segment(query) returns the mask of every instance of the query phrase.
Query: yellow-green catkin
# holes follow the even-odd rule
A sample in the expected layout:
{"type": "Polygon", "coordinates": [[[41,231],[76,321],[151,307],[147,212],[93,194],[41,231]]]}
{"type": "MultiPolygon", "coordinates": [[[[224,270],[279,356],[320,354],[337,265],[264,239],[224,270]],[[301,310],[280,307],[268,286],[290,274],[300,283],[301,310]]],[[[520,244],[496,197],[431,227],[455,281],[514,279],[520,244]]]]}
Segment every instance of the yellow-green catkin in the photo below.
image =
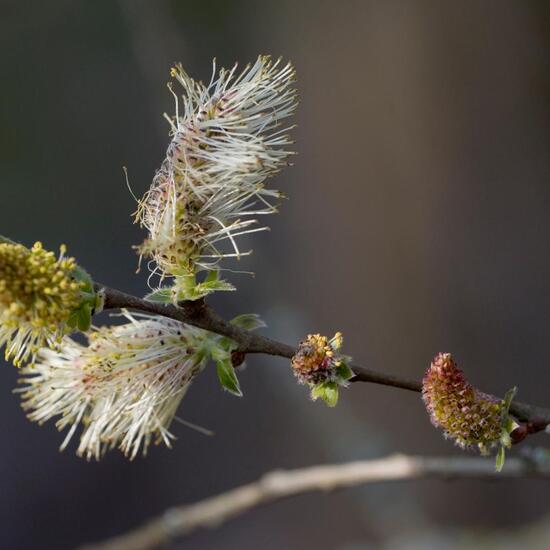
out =
{"type": "Polygon", "coordinates": [[[7,360],[11,359],[17,367],[35,355],[39,348],[46,345],[53,347],[66,331],[66,324],[72,312],[79,306],[81,285],[72,276],[77,265],[74,258],[65,257],[66,248],[61,246],[59,258],[52,252],[44,250],[39,241],[30,249],[17,243],[0,243],[0,345],[6,345],[5,354],[7,360]]]}

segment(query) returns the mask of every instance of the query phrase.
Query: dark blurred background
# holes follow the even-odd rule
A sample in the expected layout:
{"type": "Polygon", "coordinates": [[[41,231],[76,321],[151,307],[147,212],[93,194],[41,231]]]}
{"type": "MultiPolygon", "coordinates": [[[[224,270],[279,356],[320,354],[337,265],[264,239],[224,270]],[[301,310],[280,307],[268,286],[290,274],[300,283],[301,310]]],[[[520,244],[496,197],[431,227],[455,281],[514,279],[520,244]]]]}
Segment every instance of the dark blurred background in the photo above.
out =
{"type": "MultiPolygon", "coordinates": [[[[168,144],[168,126],[161,113],[173,111],[173,100],[165,85],[171,65],[178,60],[197,78],[208,78],[213,56],[223,65],[253,60],[260,52],[281,55],[296,63],[301,101],[297,116],[297,162],[270,183],[289,195],[269,233],[248,239],[256,253],[232,267],[256,272],[256,277],[233,275],[239,293],[213,299],[224,315],[258,311],[269,324],[269,334],[294,344],[307,332],[345,332],[345,349],[359,364],[418,379],[436,351],[452,351],[470,379],[482,388],[500,394],[517,383],[520,399],[549,406],[550,218],[550,3],[546,1],[175,1],[0,1],[0,232],[30,245],[39,238],[52,250],[63,242],[96,279],[137,294],[146,293],[145,273],[135,275],[137,260],[132,248],[144,235],[130,220],[135,204],[126,187],[121,166],[126,166],[136,194],[146,191],[168,144]]],[[[458,451],[431,427],[418,395],[371,385],[354,384],[334,411],[308,400],[305,388],[296,385],[285,361],[256,356],[240,376],[245,396],[240,400],[223,393],[210,369],[198,379],[183,403],[181,416],[217,432],[210,438],[178,425],[175,449],[153,448],[147,458],[129,462],[116,451],[97,464],[57,450],[62,438],[51,423],[41,428],[27,421],[14,394],[17,370],[5,364],[0,370],[0,547],[12,549],[63,549],[117,534],[174,505],[196,500],[252,480],[267,470],[380,456],[392,452],[457,455],[458,451]]],[[[213,531],[203,531],[169,548],[222,549],[346,549],[407,546],[443,548],[449,532],[484,533],[539,523],[549,511],[548,482],[529,480],[491,483],[430,481],[388,484],[344,491],[330,496],[308,495],[260,509],[213,531]]]]}

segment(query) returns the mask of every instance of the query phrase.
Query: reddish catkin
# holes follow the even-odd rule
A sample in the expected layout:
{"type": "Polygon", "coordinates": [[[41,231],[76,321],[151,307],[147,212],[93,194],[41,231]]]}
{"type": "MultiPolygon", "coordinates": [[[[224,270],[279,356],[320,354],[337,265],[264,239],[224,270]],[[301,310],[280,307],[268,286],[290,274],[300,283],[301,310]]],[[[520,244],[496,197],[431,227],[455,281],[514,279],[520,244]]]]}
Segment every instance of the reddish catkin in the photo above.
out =
{"type": "Polygon", "coordinates": [[[439,353],[433,360],[424,377],[422,395],[433,425],[444,430],[445,436],[454,440],[459,447],[464,448],[475,446],[483,453],[487,453],[491,449],[498,445],[502,435],[504,417],[507,413],[505,402],[497,397],[479,391],[468,382],[449,353],[439,353]]]}

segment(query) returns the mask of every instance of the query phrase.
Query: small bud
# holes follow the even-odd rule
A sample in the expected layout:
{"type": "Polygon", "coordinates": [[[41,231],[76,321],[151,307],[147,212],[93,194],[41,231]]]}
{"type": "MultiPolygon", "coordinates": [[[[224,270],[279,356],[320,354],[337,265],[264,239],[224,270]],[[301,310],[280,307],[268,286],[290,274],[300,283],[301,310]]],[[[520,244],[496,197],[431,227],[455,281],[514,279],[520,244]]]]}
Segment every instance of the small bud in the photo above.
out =
{"type": "Polygon", "coordinates": [[[14,364],[18,366],[30,358],[34,358],[38,348],[45,346],[54,347],[68,330],[67,324],[74,311],[78,309],[82,301],[82,291],[86,283],[75,280],[76,260],[65,256],[65,247],[61,247],[60,255],[57,259],[53,252],[45,251],[39,241],[30,250],[22,245],[10,242],[0,242],[0,346],[6,344],[6,360],[12,359],[14,364]]]}
{"type": "Polygon", "coordinates": [[[240,366],[245,362],[246,356],[244,352],[240,351],[232,351],[231,354],[231,362],[233,367],[236,368],[240,366]]]}
{"type": "Polygon", "coordinates": [[[443,429],[446,437],[453,439],[460,448],[477,447],[483,455],[496,447],[510,447],[509,433],[518,426],[509,416],[508,410],[512,395],[504,400],[477,390],[467,381],[449,353],[440,353],[435,357],[427,371],[423,380],[422,396],[433,425],[443,429]]]}
{"type": "Polygon", "coordinates": [[[353,372],[348,365],[350,358],[339,353],[343,340],[342,334],[338,331],[331,340],[319,334],[308,335],[306,339],[300,343],[296,354],[292,357],[291,364],[294,373],[300,383],[310,386],[312,399],[315,400],[320,397],[330,406],[336,405],[338,397],[338,386],[348,386],[348,381],[354,376],[353,372]]]}

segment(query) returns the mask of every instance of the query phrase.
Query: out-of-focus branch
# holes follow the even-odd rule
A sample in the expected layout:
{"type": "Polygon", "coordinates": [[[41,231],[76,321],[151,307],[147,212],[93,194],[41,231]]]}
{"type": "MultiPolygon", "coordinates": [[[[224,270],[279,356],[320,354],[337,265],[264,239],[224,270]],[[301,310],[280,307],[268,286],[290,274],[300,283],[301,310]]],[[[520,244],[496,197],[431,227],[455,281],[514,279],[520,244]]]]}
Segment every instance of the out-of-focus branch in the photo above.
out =
{"type": "Polygon", "coordinates": [[[295,495],[313,491],[330,491],[335,489],[385,481],[408,480],[428,478],[451,479],[504,479],[526,477],[550,479],[550,466],[524,458],[509,458],[502,472],[496,474],[492,460],[476,457],[428,457],[393,455],[381,459],[360,461],[336,465],[325,465],[286,471],[275,471],[264,475],[259,480],[193,504],[170,509],[161,516],[130,532],[97,544],[86,545],[81,550],[147,550],[155,548],[175,538],[185,536],[200,528],[213,528],[258,506],[295,495]]]}
{"type": "MultiPolygon", "coordinates": [[[[230,338],[237,342],[242,353],[262,353],[291,359],[295,352],[295,348],[288,345],[240,328],[228,322],[222,318],[202,300],[184,302],[179,305],[163,304],[146,300],[100,284],[96,282],[95,287],[97,291],[102,293],[105,299],[104,309],[116,309],[127,308],[168,317],[230,338]]],[[[543,408],[517,401],[513,401],[509,411],[524,423],[517,435],[516,441],[523,439],[526,435],[545,429],[550,423],[550,409],[543,408]]],[[[351,382],[366,382],[384,385],[417,392],[421,392],[422,386],[419,381],[410,380],[365,368],[357,365],[352,365],[355,376],[351,382]]]]}

